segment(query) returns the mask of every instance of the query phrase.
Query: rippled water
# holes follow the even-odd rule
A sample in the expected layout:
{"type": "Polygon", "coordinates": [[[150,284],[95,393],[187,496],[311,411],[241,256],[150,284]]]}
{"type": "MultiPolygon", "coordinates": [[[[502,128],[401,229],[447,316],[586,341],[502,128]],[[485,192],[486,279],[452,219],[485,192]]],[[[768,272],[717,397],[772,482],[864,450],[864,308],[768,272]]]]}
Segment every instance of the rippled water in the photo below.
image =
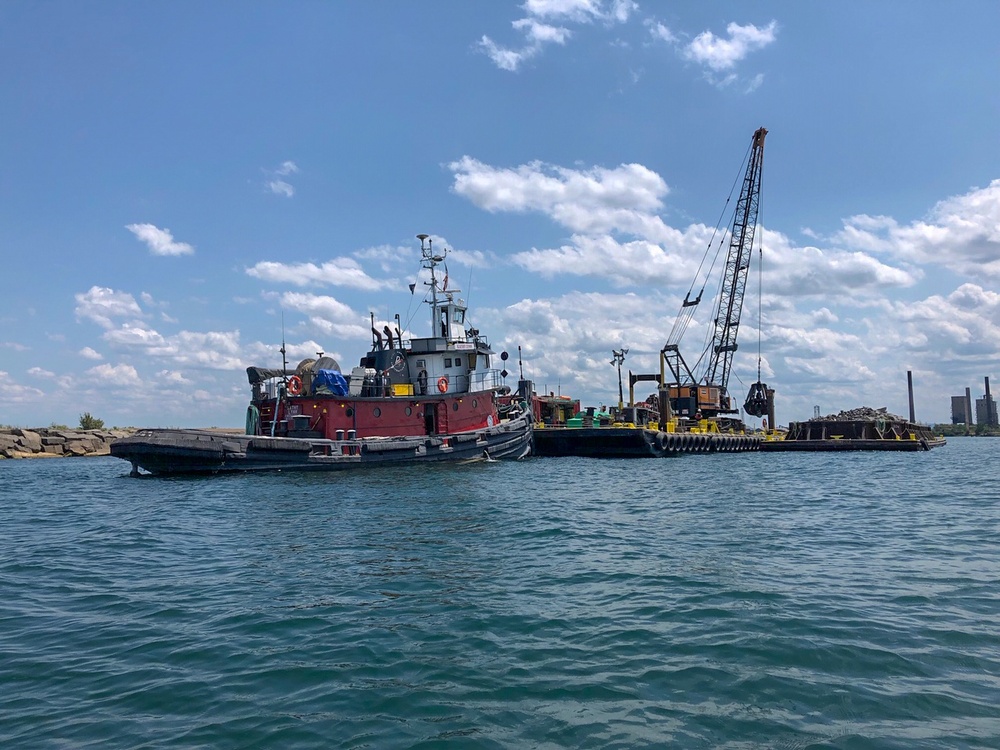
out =
{"type": "Polygon", "coordinates": [[[719,454],[643,460],[536,459],[517,463],[191,479],[128,478],[128,463],[110,458],[0,461],[0,747],[126,747],[821,748],[1000,748],[1000,497],[995,472],[1000,440],[960,438],[927,454],[719,454]]]}

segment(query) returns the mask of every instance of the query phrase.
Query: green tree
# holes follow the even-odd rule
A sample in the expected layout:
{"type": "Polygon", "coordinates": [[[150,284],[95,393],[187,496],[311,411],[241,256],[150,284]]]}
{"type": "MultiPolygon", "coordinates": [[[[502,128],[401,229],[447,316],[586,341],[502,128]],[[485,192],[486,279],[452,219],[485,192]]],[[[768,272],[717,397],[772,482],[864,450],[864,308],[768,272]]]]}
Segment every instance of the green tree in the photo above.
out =
{"type": "Polygon", "coordinates": [[[81,429],[86,430],[96,430],[104,428],[104,421],[92,416],[88,411],[80,416],[80,420],[79,424],[81,429]]]}

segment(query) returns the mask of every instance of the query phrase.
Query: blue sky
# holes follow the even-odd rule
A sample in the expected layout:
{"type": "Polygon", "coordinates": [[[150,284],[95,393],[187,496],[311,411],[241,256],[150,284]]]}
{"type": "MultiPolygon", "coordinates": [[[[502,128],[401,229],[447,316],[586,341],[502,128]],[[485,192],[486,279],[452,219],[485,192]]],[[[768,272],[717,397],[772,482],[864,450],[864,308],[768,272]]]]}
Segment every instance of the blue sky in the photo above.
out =
{"type": "MultiPolygon", "coordinates": [[[[759,337],[763,380],[776,389],[779,423],[867,404],[907,414],[906,371],[913,370],[918,420],[948,421],[951,394],[983,392],[983,376],[1000,377],[1000,5],[994,2],[686,3],[579,0],[390,3],[55,2],[0,5],[0,258],[0,424],[76,424],[84,410],[116,426],[240,426],[249,395],[245,366],[279,366],[283,334],[293,363],[322,349],[350,368],[369,347],[369,312],[382,321],[398,313],[414,335],[428,335],[428,317],[407,288],[417,278],[420,232],[447,248],[450,279],[469,300],[472,321],[499,350],[522,351],[524,373],[542,388],[598,403],[617,399],[611,350],[628,347],[625,369],[652,372],[757,128],[767,127],[760,220],[764,269],[749,282],[731,388],[739,399],[757,374],[759,337]]],[[[706,303],[680,346],[688,360],[698,359],[711,311],[706,303]]]]}

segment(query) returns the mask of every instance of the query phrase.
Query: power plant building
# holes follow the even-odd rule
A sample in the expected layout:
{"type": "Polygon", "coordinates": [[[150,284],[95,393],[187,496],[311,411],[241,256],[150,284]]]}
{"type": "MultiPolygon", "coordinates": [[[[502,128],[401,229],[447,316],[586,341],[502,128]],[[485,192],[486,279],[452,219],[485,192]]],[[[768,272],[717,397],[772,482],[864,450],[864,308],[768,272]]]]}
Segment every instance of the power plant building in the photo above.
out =
{"type": "Polygon", "coordinates": [[[953,425],[962,424],[966,424],[966,398],[963,394],[962,396],[951,396],[951,422],[953,425]]]}
{"type": "MultiPolygon", "coordinates": [[[[975,400],[975,424],[995,427],[1000,425],[996,402],[991,394],[989,377],[984,378],[985,393],[984,397],[975,400]]],[[[951,396],[951,421],[953,425],[964,424],[968,427],[973,426],[971,389],[966,387],[964,396],[951,396]]]]}
{"type": "Polygon", "coordinates": [[[977,424],[992,426],[998,426],[997,407],[995,399],[983,397],[976,399],[976,420],[977,424]]]}

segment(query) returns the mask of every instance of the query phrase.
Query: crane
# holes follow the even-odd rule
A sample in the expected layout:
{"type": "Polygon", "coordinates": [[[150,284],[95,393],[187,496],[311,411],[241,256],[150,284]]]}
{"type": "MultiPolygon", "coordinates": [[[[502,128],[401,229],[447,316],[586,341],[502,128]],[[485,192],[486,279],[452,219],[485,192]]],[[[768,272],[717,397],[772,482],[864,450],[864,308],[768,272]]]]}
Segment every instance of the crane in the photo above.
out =
{"type": "Polygon", "coordinates": [[[754,133],[750,156],[739,199],[737,203],[730,232],[730,244],[715,319],[715,332],[705,382],[718,384],[722,390],[726,390],[731,370],[733,356],[738,347],[737,340],[744,295],[752,253],[759,208],[764,142],[768,130],[760,128],[754,133]]]}
{"type": "MultiPolygon", "coordinates": [[[[754,132],[740,192],[728,233],[728,250],[713,321],[714,329],[712,339],[695,365],[696,371],[707,354],[708,359],[703,376],[697,377],[681,355],[679,344],[702,298],[705,284],[692,300],[696,278],[685,297],[666,344],[661,351],[661,375],[630,375],[630,386],[640,380],[659,380],[661,393],[665,390],[673,412],[683,416],[716,417],[720,415],[738,413],[738,409],[732,407],[728,386],[734,355],[738,348],[737,340],[748,273],[752,258],[753,245],[759,212],[764,142],[768,131],[763,126],[754,132]],[[665,379],[668,367],[673,381],[665,379]]],[[[761,383],[758,366],[758,382],[753,385],[744,408],[755,417],[765,413],[767,387],[761,383]]],[[[699,277],[711,248],[711,242],[698,272],[699,277]]],[[[713,260],[706,275],[710,274],[713,260]]],[[[721,250],[721,241],[716,256],[721,250]]]]}

